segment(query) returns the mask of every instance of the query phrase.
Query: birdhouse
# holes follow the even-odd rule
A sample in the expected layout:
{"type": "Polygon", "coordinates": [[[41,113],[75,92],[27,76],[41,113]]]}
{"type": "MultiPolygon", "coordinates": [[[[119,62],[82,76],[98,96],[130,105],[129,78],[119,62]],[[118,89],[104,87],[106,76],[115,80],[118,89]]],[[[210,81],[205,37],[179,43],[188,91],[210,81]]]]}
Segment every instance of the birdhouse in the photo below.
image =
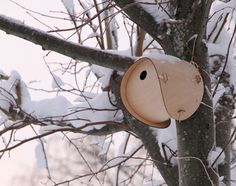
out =
{"type": "Polygon", "coordinates": [[[170,118],[181,121],[186,119],[192,115],[196,111],[200,104],[203,96],[204,87],[202,78],[197,68],[188,62],[179,60],[173,61],[144,58],[140,58],[125,73],[121,82],[121,97],[124,105],[129,112],[137,119],[144,123],[154,127],[165,128],[169,126],[170,122],[170,118]]]}

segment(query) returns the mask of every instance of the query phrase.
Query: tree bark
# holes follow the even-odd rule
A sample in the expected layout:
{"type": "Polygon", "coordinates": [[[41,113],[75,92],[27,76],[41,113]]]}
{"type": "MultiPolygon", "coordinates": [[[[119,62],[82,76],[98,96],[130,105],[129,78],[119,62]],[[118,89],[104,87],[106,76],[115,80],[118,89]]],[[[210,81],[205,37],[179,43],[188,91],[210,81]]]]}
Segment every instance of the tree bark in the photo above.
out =
{"type": "Polygon", "coordinates": [[[177,45],[176,48],[176,54],[180,57],[186,60],[196,62],[204,80],[205,88],[203,100],[199,108],[193,116],[186,120],[177,123],[177,139],[179,163],[179,184],[182,186],[197,186],[202,185],[207,186],[218,185],[218,179],[217,170],[213,170],[209,165],[207,159],[210,151],[215,148],[215,125],[213,115],[211,88],[211,82],[209,69],[208,52],[207,45],[202,41],[205,37],[206,33],[207,16],[209,12],[211,1],[202,1],[198,3],[192,0],[184,1],[179,0],[178,5],[176,18],[185,20],[183,25],[177,29],[175,28],[172,29],[174,33],[172,33],[173,39],[177,45]],[[176,37],[178,29],[181,33],[183,38],[176,37]]]}
{"type": "Polygon", "coordinates": [[[202,103],[196,113],[190,118],[177,124],[177,141],[178,145],[179,167],[179,181],[181,186],[197,186],[201,185],[208,186],[217,185],[218,181],[218,177],[211,168],[208,168],[209,166],[207,159],[210,151],[213,150],[215,143],[215,126],[213,116],[212,99],[210,93],[210,79],[207,72],[208,72],[207,49],[203,43],[200,54],[195,53],[196,57],[194,61],[198,63],[204,71],[202,73],[204,79],[205,85],[205,91],[202,103]]]}
{"type": "MultiPolygon", "coordinates": [[[[160,42],[165,52],[186,60],[191,61],[193,60],[198,66],[204,80],[205,86],[205,91],[203,100],[203,104],[199,107],[198,111],[190,118],[181,122],[177,122],[177,135],[179,163],[179,185],[184,186],[197,186],[202,185],[206,186],[211,185],[218,185],[218,178],[214,170],[210,168],[207,159],[209,153],[215,146],[215,125],[213,115],[212,99],[209,74],[208,57],[208,52],[207,47],[203,41],[206,37],[206,27],[208,19],[208,16],[212,1],[210,0],[197,1],[191,0],[179,0],[172,4],[176,7],[176,14],[171,18],[181,22],[181,25],[176,24],[168,25],[169,35],[166,34],[167,27],[166,23],[158,24],[153,17],[140,6],[136,4],[135,5],[133,0],[126,1],[122,0],[115,0],[118,6],[120,6],[134,22],[144,29],[155,39],[160,42]]],[[[132,128],[132,125],[129,120],[130,127],[132,128]]]]}

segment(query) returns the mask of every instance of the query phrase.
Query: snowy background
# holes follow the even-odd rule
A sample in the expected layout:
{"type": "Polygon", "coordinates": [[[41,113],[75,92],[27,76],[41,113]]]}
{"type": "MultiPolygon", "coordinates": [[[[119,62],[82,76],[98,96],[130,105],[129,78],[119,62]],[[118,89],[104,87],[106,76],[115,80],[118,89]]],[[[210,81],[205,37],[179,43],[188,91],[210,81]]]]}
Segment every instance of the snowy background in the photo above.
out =
{"type": "MultiPolygon", "coordinates": [[[[30,94],[25,90],[25,97],[23,108],[29,113],[35,114],[38,117],[57,116],[70,113],[76,108],[85,108],[90,106],[100,108],[105,107],[107,111],[99,112],[89,111],[77,113],[76,117],[82,118],[80,122],[71,122],[73,126],[78,127],[87,122],[104,121],[108,121],[113,120],[118,122],[122,121],[122,114],[118,111],[110,104],[107,93],[102,91],[108,84],[109,77],[112,72],[110,69],[101,68],[94,65],[91,67],[92,72],[87,83],[88,87],[82,95],[78,96],[79,92],[58,92],[59,86],[68,89],[72,86],[81,88],[82,89],[86,78],[90,70],[86,63],[81,63],[78,68],[83,69],[78,77],[79,81],[73,80],[74,76],[70,76],[58,70],[60,65],[66,65],[70,64],[71,59],[61,55],[44,51],[40,47],[0,31],[0,71],[7,75],[11,75],[12,81],[21,78],[27,86],[30,94]],[[82,96],[94,98],[88,103],[82,96]],[[96,83],[96,76],[102,77],[96,83]],[[52,105],[55,109],[49,109],[52,105]],[[95,82],[95,86],[91,88],[95,82]]],[[[58,169],[57,173],[51,173],[46,170],[48,165],[45,159],[44,148],[40,140],[27,143],[9,152],[2,157],[0,163],[0,169],[1,185],[7,186],[22,185],[40,185],[48,182],[47,177],[52,175],[58,179],[62,175],[67,177],[64,172],[75,171],[84,171],[77,168],[82,161],[77,160],[78,155],[74,155],[75,149],[59,135],[45,138],[51,143],[47,143],[46,147],[48,151],[48,160],[54,161],[52,169],[58,169]],[[57,154],[56,159],[50,156],[57,154]]],[[[70,28],[74,26],[71,22],[61,19],[55,19],[55,17],[69,17],[65,15],[66,9],[72,14],[80,11],[78,7],[74,7],[73,1],[44,0],[31,2],[31,0],[17,0],[18,4],[8,0],[2,0],[0,4],[0,13],[20,20],[29,25],[47,31],[51,29],[45,25],[51,25],[53,29],[60,28],[70,28]],[[42,14],[53,16],[52,18],[42,14]],[[30,10],[37,11],[32,13],[30,10]]],[[[232,1],[227,4],[215,0],[212,10],[211,15],[215,15],[209,20],[208,33],[209,35],[213,29],[220,29],[220,26],[215,28],[216,22],[221,23],[220,17],[226,15],[229,11],[229,17],[223,30],[219,36],[211,35],[208,45],[210,50],[210,54],[226,54],[229,42],[233,32],[233,28],[235,24],[236,16],[235,10],[236,6],[236,2],[232,1]],[[213,42],[215,37],[218,37],[217,41],[213,42]]],[[[69,136],[81,145],[84,141],[95,148],[98,148],[98,155],[106,154],[109,149],[113,157],[121,156],[121,158],[113,159],[109,162],[109,166],[113,166],[125,159],[122,155],[128,156],[143,147],[138,140],[132,139],[126,147],[125,143],[130,136],[125,133],[119,133],[105,138],[92,138],[84,139],[74,135],[69,136]],[[123,138],[123,141],[115,140],[123,138]]],[[[176,150],[175,126],[172,124],[168,129],[160,130],[153,129],[153,132],[157,134],[160,144],[165,143],[172,149],[176,150]]],[[[130,49],[129,36],[126,32],[121,16],[117,16],[117,19],[119,27],[118,38],[123,38],[118,41],[119,50],[126,54],[133,53],[130,49]]],[[[231,83],[236,85],[235,40],[229,54],[229,58],[227,69],[231,75],[231,83]]],[[[163,11],[156,13],[150,6],[142,5],[159,21],[166,20],[167,16],[163,11]]],[[[94,39],[97,35],[88,30],[84,35],[86,45],[94,46],[94,39]]],[[[32,128],[27,128],[20,131],[17,136],[20,140],[32,135],[32,128]]],[[[218,148],[209,155],[210,163],[222,150],[218,148]]],[[[88,152],[80,153],[87,147],[81,147],[81,151],[77,150],[79,157],[83,159],[83,155],[90,157],[88,152]]],[[[50,126],[47,128],[36,128],[37,132],[42,133],[46,130],[51,130],[50,126]]],[[[162,184],[162,177],[155,177],[156,183],[162,184]]],[[[232,179],[236,181],[236,168],[233,170],[232,179]]],[[[84,5],[89,7],[89,1],[83,1],[84,5]]],[[[145,179],[147,186],[151,178],[147,177],[145,179]]],[[[145,38],[146,45],[150,42],[150,38],[145,38]]],[[[176,163],[176,158],[171,158],[171,163],[176,163]]],[[[63,37],[70,36],[69,31],[63,37]]],[[[138,151],[143,157],[144,151],[138,151]]],[[[152,54],[152,49],[146,53],[152,54]]],[[[71,119],[76,115],[70,114],[71,119]]],[[[167,151],[169,157],[172,153],[167,151]]],[[[70,39],[75,41],[75,36],[70,39]]],[[[223,161],[223,156],[218,161],[223,161]]],[[[112,183],[114,183],[113,178],[110,178],[112,183]]],[[[97,125],[98,129],[103,125],[97,125]]],[[[88,127],[83,130],[92,129],[88,127]]],[[[111,170],[110,175],[114,174],[111,170]]],[[[214,101],[217,103],[217,97],[214,101]]],[[[154,169],[146,169],[149,171],[154,169]]]]}

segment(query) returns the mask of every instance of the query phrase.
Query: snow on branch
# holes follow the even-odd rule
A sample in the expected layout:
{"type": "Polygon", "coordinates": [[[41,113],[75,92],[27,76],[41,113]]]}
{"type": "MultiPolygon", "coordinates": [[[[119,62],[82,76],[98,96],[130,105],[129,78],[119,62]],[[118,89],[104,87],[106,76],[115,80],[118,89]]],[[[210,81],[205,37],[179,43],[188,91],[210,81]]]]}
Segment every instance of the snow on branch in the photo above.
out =
{"type": "Polygon", "coordinates": [[[118,7],[119,6],[132,20],[134,22],[142,28],[157,41],[159,42],[167,54],[173,54],[173,48],[172,44],[171,39],[167,33],[168,33],[168,28],[167,24],[169,19],[171,20],[170,14],[173,14],[166,8],[166,4],[167,5],[172,7],[171,1],[164,3],[165,4],[164,6],[156,1],[149,1],[143,0],[144,1],[127,0],[114,0],[114,1],[118,7]]]}
{"type": "Polygon", "coordinates": [[[72,58],[85,61],[90,63],[117,70],[124,71],[134,62],[134,58],[127,56],[112,53],[112,52],[101,50],[94,48],[84,46],[67,41],[46,33],[46,32],[30,27],[19,21],[8,17],[4,15],[0,15],[0,29],[4,31],[8,34],[14,35],[21,38],[41,46],[43,50],[51,50],[72,58]]]}
{"type": "Polygon", "coordinates": [[[0,146],[0,157],[7,151],[9,151],[27,142],[39,139],[57,132],[68,132],[99,136],[111,134],[121,131],[127,131],[129,130],[128,126],[123,123],[123,116],[120,110],[116,106],[111,104],[110,99],[114,99],[114,96],[110,95],[106,92],[98,93],[92,98],[83,102],[76,103],[72,103],[63,96],[60,95],[52,98],[38,101],[32,100],[25,84],[21,79],[20,75],[14,71],[8,76],[4,75],[1,71],[0,84],[0,136],[5,139],[6,143],[4,147],[0,146]],[[21,140],[14,140],[16,131],[19,131],[27,127],[34,128],[35,126],[40,127],[39,132],[32,137],[28,137],[21,140]]]}

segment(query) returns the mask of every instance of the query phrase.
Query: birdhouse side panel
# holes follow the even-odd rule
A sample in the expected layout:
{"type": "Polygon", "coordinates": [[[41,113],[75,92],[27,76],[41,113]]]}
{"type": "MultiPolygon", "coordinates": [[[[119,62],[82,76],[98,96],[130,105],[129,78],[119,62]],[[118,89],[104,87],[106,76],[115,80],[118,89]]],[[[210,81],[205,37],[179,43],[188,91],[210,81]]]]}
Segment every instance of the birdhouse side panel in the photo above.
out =
{"type": "Polygon", "coordinates": [[[154,64],[158,70],[161,88],[163,95],[164,102],[167,110],[171,117],[177,120],[182,120],[186,119],[192,115],[196,111],[200,104],[202,99],[203,93],[203,81],[197,68],[187,62],[183,61],[179,61],[175,63],[167,63],[169,62],[162,63],[158,62],[154,64]]]}

